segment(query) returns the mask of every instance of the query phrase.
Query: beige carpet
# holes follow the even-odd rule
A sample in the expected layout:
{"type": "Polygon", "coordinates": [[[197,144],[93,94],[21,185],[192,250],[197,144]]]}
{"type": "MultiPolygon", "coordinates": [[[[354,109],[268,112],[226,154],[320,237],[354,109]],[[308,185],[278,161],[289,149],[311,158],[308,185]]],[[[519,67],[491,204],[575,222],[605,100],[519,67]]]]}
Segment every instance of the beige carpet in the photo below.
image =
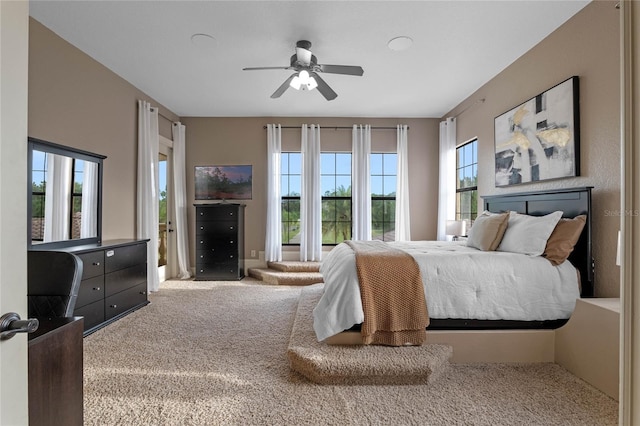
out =
{"type": "Polygon", "coordinates": [[[368,425],[373,424],[411,425],[617,425],[617,403],[555,364],[501,365],[452,365],[435,383],[427,385],[375,386],[331,386],[312,384],[291,373],[286,353],[301,287],[270,286],[246,279],[241,282],[172,281],[162,284],[161,291],[150,295],[151,304],[85,338],[85,425],[368,425]]]}
{"type": "Polygon", "coordinates": [[[267,262],[268,268],[273,269],[284,272],[320,272],[320,262],[304,261],[281,261],[279,262],[267,262]]]}
{"type": "Polygon", "coordinates": [[[279,285],[287,285],[291,286],[295,285],[300,286],[304,286],[323,282],[322,274],[318,272],[286,272],[274,269],[264,268],[249,268],[248,273],[249,276],[262,281],[268,284],[279,285]]]}
{"type": "Polygon", "coordinates": [[[438,344],[426,344],[422,346],[409,347],[365,346],[333,346],[318,342],[313,329],[313,309],[322,295],[323,284],[316,284],[302,289],[287,353],[292,369],[314,383],[348,385],[396,385],[433,383],[448,367],[452,352],[452,346],[438,344]]]}

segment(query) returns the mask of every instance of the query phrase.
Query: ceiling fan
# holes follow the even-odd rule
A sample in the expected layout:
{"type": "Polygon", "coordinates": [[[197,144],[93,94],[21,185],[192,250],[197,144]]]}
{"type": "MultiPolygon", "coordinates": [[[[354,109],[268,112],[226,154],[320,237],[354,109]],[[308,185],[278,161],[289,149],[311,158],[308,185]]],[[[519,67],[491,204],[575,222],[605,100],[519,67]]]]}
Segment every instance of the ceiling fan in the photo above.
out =
{"type": "Polygon", "coordinates": [[[306,40],[301,40],[296,43],[296,54],[292,55],[290,59],[290,66],[284,67],[255,67],[243,68],[243,70],[262,70],[277,69],[292,70],[296,71],[271,95],[271,98],[278,98],[290,87],[299,90],[313,90],[315,87],[329,101],[334,99],[338,96],[318,74],[322,72],[327,73],[359,76],[363,76],[363,69],[359,66],[318,64],[316,56],[310,52],[311,42],[306,40]]]}

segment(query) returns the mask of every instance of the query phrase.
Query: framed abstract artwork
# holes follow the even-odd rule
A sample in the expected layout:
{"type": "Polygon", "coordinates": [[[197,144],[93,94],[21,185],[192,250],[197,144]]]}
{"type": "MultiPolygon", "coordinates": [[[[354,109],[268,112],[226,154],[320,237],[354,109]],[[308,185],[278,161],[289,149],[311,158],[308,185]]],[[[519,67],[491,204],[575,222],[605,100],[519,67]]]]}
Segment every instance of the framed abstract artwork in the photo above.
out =
{"type": "Polygon", "coordinates": [[[579,77],[573,76],[542,93],[495,118],[495,181],[496,187],[535,182],[554,179],[579,176],[580,171],[579,164],[580,155],[579,148],[579,77]]]}

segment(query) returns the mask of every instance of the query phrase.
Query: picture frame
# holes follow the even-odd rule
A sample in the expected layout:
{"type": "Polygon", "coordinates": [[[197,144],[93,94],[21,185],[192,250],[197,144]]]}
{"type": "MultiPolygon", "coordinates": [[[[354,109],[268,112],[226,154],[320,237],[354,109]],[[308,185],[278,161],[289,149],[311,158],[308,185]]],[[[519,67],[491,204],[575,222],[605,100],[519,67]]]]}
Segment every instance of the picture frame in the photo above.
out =
{"type": "Polygon", "coordinates": [[[579,81],[578,76],[572,76],[566,80],[496,117],[494,121],[495,163],[495,186],[499,187],[538,182],[542,181],[579,176],[580,170],[579,81]]]}
{"type": "Polygon", "coordinates": [[[248,200],[252,199],[252,165],[209,165],[205,166],[195,166],[195,200],[248,200]]]}

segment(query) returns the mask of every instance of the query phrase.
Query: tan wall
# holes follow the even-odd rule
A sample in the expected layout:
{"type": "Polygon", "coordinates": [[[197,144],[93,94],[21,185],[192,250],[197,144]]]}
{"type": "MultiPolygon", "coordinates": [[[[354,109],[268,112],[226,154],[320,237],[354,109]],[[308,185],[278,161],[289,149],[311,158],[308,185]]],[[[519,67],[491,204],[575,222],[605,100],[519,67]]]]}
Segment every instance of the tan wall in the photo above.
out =
{"type": "Polygon", "coordinates": [[[160,133],[171,139],[171,120],[177,121],[178,117],[108,69],[62,39],[38,22],[31,18],[29,22],[29,65],[28,132],[30,136],[108,156],[104,163],[103,213],[103,239],[135,238],[137,144],[137,99],[145,99],[160,108],[160,133]]]}
{"type": "MultiPolygon", "coordinates": [[[[331,128],[337,126],[351,126],[355,124],[369,124],[373,126],[393,126],[406,123],[410,128],[408,133],[411,207],[411,233],[414,240],[435,239],[436,234],[438,173],[438,141],[439,119],[369,118],[277,118],[269,117],[239,118],[182,118],[186,128],[187,201],[190,205],[189,216],[190,235],[194,235],[194,166],[199,165],[218,165],[249,164],[253,165],[253,200],[242,201],[247,204],[245,219],[246,226],[245,253],[248,259],[251,250],[263,251],[265,243],[266,197],[266,131],[263,127],[269,123],[278,123],[284,126],[300,126],[304,124],[319,124],[321,128],[321,150],[351,151],[351,131],[331,128]]],[[[372,150],[380,152],[396,150],[396,130],[372,130],[372,150]]],[[[300,129],[282,129],[282,150],[300,150],[300,129]]],[[[194,262],[193,244],[191,244],[191,261],[194,262]]]]}
{"type": "Polygon", "coordinates": [[[457,121],[457,137],[459,143],[478,136],[479,152],[479,195],[483,195],[544,189],[584,186],[593,186],[593,251],[596,262],[596,295],[602,297],[619,297],[619,269],[615,264],[617,233],[619,228],[620,190],[620,143],[619,12],[614,8],[615,2],[595,2],[591,3],[561,27],[478,90],[454,109],[447,116],[456,115],[471,105],[467,111],[461,113],[457,121]],[[507,189],[494,187],[494,121],[495,117],[568,78],[573,75],[580,76],[581,176],[535,184],[518,185],[507,189]],[[480,98],[486,98],[485,103],[477,103],[480,98]]]}

